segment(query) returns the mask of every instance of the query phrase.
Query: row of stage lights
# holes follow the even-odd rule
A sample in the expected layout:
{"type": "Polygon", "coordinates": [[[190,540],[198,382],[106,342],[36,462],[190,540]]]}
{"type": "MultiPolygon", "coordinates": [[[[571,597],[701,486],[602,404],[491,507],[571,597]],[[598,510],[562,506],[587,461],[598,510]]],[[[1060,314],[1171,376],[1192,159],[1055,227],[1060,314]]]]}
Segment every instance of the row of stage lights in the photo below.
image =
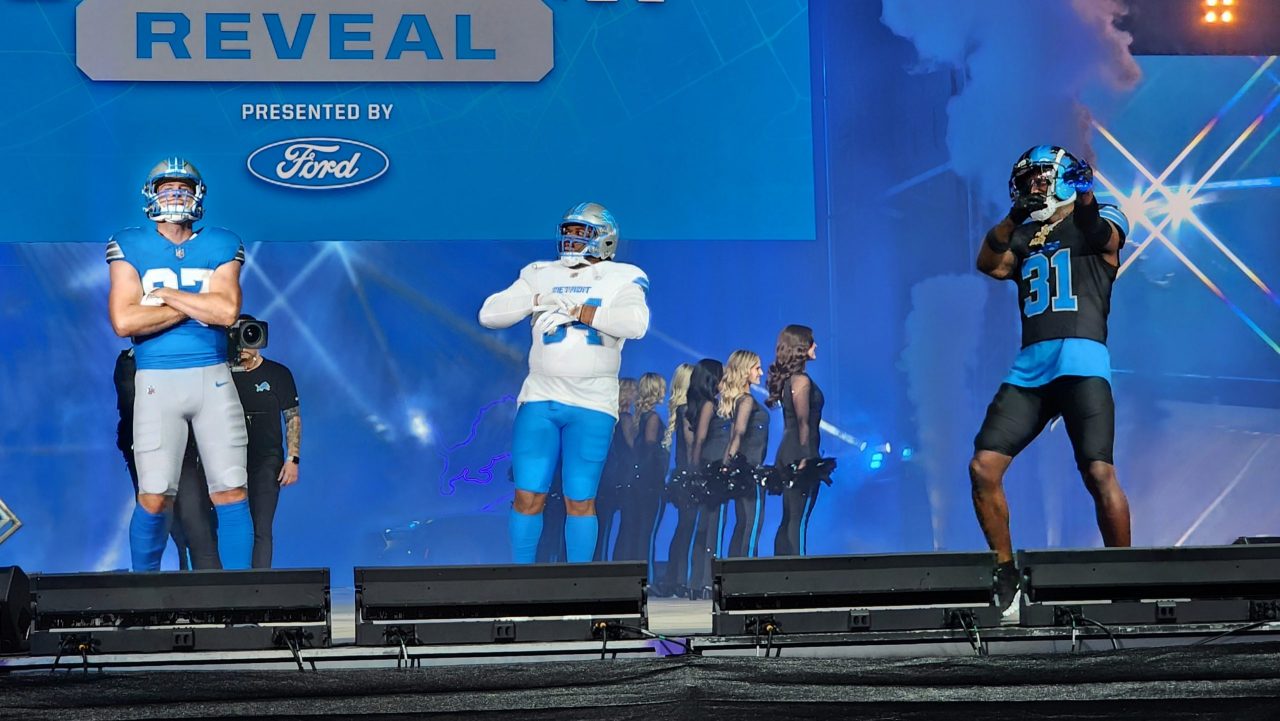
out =
{"type": "Polygon", "coordinates": [[[1209,24],[1224,23],[1232,23],[1235,19],[1235,13],[1229,8],[1236,5],[1235,0],[1203,0],[1207,9],[1204,15],[1204,22],[1209,24]],[[1225,8],[1220,11],[1216,9],[1220,7],[1225,8]]]}

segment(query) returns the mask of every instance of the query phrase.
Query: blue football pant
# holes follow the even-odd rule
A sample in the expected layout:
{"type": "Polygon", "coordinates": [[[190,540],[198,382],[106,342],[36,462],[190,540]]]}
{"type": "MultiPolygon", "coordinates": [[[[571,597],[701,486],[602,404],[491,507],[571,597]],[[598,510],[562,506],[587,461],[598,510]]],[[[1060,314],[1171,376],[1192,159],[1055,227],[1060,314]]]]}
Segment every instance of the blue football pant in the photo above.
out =
{"type": "MultiPolygon", "coordinates": [[[[548,494],[559,459],[565,499],[575,501],[595,499],[616,420],[607,413],[552,401],[522,403],[517,413],[514,425],[512,462],[517,489],[538,494],[548,494]]],[[[571,562],[590,561],[594,552],[598,527],[597,520],[593,517],[566,519],[566,557],[571,562]]],[[[519,516],[512,510],[512,558],[518,563],[532,563],[542,525],[519,516]]]]}

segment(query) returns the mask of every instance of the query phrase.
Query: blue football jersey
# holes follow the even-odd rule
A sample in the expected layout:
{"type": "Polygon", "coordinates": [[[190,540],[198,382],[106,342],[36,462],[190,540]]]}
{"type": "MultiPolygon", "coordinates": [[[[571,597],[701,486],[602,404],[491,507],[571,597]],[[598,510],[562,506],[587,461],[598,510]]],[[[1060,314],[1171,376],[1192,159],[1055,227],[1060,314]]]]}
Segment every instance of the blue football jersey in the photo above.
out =
{"type": "MultiPolygon", "coordinates": [[[[208,292],[208,283],[216,268],[230,261],[244,262],[244,248],[238,236],[223,228],[205,228],[180,245],[173,244],[154,229],[134,227],[117,232],[107,243],[106,262],[127,262],[137,270],[145,293],[161,286],[196,293],[208,292]]],[[[212,327],[191,318],[153,335],[132,338],[138,369],[172,369],[201,367],[225,362],[227,357],[225,327],[212,327]]]]}

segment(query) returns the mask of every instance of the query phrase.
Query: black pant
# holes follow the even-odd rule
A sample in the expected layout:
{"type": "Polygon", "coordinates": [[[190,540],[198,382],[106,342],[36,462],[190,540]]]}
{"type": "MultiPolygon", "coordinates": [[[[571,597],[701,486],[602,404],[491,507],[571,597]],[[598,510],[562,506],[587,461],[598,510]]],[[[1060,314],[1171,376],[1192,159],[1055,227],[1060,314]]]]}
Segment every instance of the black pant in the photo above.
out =
{"type": "Polygon", "coordinates": [[[1078,467],[1084,471],[1094,460],[1112,464],[1115,429],[1115,410],[1110,384],[1102,377],[1062,376],[1040,387],[1024,387],[1003,383],[990,404],[982,426],[974,441],[975,451],[988,450],[1012,457],[1018,455],[1056,415],[1061,415],[1073,448],[1078,467]]]}
{"type": "Polygon", "coordinates": [[[808,520],[812,513],[821,484],[814,484],[810,490],[804,490],[795,488],[787,489],[783,494],[783,517],[775,537],[774,556],[788,556],[805,555],[807,550],[806,535],[808,520]]]}
{"type": "MultiPolygon", "coordinates": [[[[210,499],[206,480],[202,470],[188,477],[185,472],[179,487],[176,512],[188,534],[193,566],[197,570],[222,568],[217,546],[216,525],[217,518],[210,499]],[[192,528],[201,529],[193,534],[192,528]]],[[[273,522],[280,490],[278,478],[284,461],[278,457],[249,458],[247,465],[248,483],[247,493],[254,530],[254,543],[251,564],[253,568],[271,568],[273,552],[273,522]]]]}
{"type": "Polygon", "coordinates": [[[721,521],[724,508],[723,503],[712,506],[703,506],[700,510],[697,526],[694,535],[694,545],[690,573],[690,589],[695,595],[712,586],[712,561],[719,553],[719,545],[721,533],[721,521]]]}
{"type": "Polygon", "coordinates": [[[611,539],[615,525],[615,518],[621,507],[621,498],[623,490],[612,486],[606,489],[603,484],[596,498],[596,512],[598,524],[598,533],[596,550],[594,556],[594,561],[608,561],[614,559],[614,552],[610,545],[611,539]]]}
{"type": "Polygon", "coordinates": [[[735,524],[728,550],[728,557],[744,558],[757,555],[758,543],[761,532],[763,509],[763,499],[761,489],[756,486],[754,493],[734,498],[733,503],[735,511],[735,524]]]}
{"type": "Polygon", "coordinates": [[[699,515],[699,508],[694,505],[681,505],[677,507],[677,524],[669,547],[666,571],[666,590],[674,593],[688,588],[691,547],[699,515]]]}
{"type": "Polygon", "coordinates": [[[250,458],[247,463],[248,479],[248,499],[254,532],[252,568],[270,568],[272,564],[273,550],[273,524],[280,492],[279,475],[283,466],[283,459],[277,456],[268,456],[257,458],[250,458]]]}
{"type": "Polygon", "coordinates": [[[543,514],[543,528],[536,551],[535,561],[539,563],[567,562],[564,533],[565,522],[567,517],[560,466],[557,464],[546,499],[543,514]]]}
{"type": "Polygon", "coordinates": [[[174,508],[175,517],[183,527],[188,541],[192,568],[198,570],[222,569],[217,545],[216,528],[216,517],[211,500],[203,467],[194,451],[190,450],[184,460],[174,508]]]}
{"type": "Polygon", "coordinates": [[[564,529],[567,514],[563,496],[558,494],[549,494],[544,508],[543,519],[543,530],[538,543],[536,554],[536,562],[540,563],[563,562],[567,561],[565,546],[564,529]]]}
{"type": "Polygon", "coordinates": [[[652,536],[662,501],[657,489],[632,487],[629,491],[627,500],[622,507],[619,534],[614,554],[614,560],[649,560],[652,553],[652,536]]]}

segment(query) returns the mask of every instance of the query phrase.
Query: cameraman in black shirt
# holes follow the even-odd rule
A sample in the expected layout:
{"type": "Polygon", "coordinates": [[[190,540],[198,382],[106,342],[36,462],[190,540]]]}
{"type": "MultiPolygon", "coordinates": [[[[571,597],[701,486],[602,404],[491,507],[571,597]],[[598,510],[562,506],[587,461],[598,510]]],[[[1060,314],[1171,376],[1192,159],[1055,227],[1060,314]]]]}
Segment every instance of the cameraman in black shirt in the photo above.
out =
{"type": "MultiPolygon", "coordinates": [[[[271,568],[273,547],[272,527],[281,487],[297,483],[300,459],[301,421],[298,396],[292,373],[284,365],[264,358],[257,348],[245,348],[243,343],[238,343],[239,365],[233,367],[233,377],[245,414],[249,439],[247,448],[248,498],[254,527],[253,568],[271,568]],[[282,440],[281,423],[283,416],[285,432],[282,440]]],[[[243,328],[245,322],[258,323],[253,316],[241,315],[237,328],[243,328]]],[[[265,347],[265,323],[260,323],[263,341],[259,347],[265,347]]]]}

